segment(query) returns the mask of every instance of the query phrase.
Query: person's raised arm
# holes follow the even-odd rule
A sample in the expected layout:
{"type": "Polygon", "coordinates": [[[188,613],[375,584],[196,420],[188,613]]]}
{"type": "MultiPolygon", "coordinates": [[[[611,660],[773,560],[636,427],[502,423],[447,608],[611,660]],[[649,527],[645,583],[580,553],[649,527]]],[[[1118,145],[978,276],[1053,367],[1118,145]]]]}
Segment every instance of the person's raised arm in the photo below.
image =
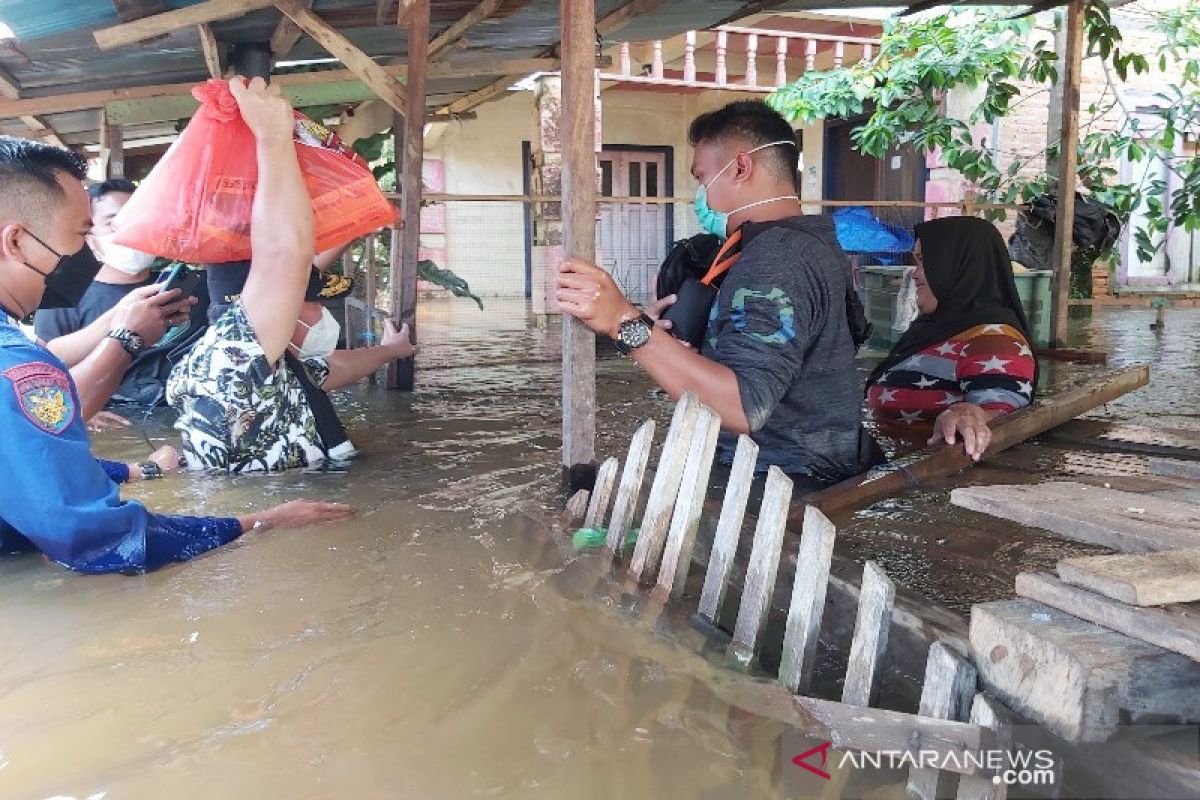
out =
{"type": "Polygon", "coordinates": [[[314,255],[314,232],[311,202],[301,174],[293,140],[294,119],[291,107],[275,85],[268,86],[258,77],[245,84],[238,77],[230,80],[230,89],[238,104],[242,117],[255,136],[258,167],[258,183],[253,205],[251,228],[251,269],[242,293],[241,302],[267,359],[273,366],[283,355],[298,319],[314,255]]]}

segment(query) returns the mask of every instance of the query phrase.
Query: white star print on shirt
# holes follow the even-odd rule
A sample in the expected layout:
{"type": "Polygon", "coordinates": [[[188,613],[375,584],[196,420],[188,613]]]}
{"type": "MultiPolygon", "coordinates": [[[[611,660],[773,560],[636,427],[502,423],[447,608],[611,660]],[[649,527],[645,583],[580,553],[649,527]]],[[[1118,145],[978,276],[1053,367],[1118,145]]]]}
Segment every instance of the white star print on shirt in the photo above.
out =
{"type": "Polygon", "coordinates": [[[1022,343],[1018,343],[1018,356],[1025,357],[1032,356],[1032,351],[1026,344],[1022,343]]]}
{"type": "Polygon", "coordinates": [[[907,425],[911,425],[921,419],[922,415],[920,411],[908,412],[900,411],[900,422],[907,425]]]}
{"type": "Polygon", "coordinates": [[[1004,326],[1001,324],[986,324],[984,327],[983,333],[1003,333],[1004,326]]]}
{"type": "Polygon", "coordinates": [[[986,361],[975,362],[986,372],[1002,372],[1004,367],[1012,360],[1001,359],[997,356],[993,356],[992,358],[986,361]]]}
{"type": "Polygon", "coordinates": [[[949,355],[955,355],[955,344],[951,342],[946,342],[936,348],[936,352],[940,355],[944,356],[949,355]]]}
{"type": "Polygon", "coordinates": [[[937,384],[938,380],[931,379],[927,376],[922,376],[920,380],[915,383],[915,388],[922,389],[928,388],[937,384]]]}
{"type": "Polygon", "coordinates": [[[894,401],[896,392],[896,389],[887,388],[880,390],[878,400],[881,404],[894,401]]]}
{"type": "Polygon", "coordinates": [[[1018,384],[1018,391],[1023,394],[1028,395],[1032,395],[1032,386],[1031,382],[1025,381],[1019,381],[1018,384]]]}
{"type": "Polygon", "coordinates": [[[938,405],[950,406],[961,401],[960,396],[950,392],[945,392],[945,397],[940,401],[936,404],[938,405]]]}

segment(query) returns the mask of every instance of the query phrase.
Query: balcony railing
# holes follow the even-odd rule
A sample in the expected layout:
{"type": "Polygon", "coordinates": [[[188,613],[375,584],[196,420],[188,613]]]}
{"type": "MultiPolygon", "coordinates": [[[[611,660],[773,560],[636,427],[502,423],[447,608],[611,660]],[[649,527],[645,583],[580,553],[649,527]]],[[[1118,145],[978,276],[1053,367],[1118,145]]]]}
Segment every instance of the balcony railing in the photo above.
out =
{"type": "Polygon", "coordinates": [[[869,60],[879,44],[877,39],[724,26],[711,31],[688,31],[683,36],[682,70],[669,70],[681,76],[669,75],[668,65],[679,58],[664,58],[664,40],[650,42],[651,61],[635,70],[632,56],[633,44],[621,43],[617,72],[600,72],[600,80],[693,88],[725,89],[767,93],[784,85],[797,75],[789,75],[789,68],[802,63],[802,72],[816,68],[819,57],[831,52],[830,66],[840,67],[850,61],[869,60]],[[711,79],[706,75],[700,77],[697,70],[697,42],[700,34],[712,34],[715,51],[715,63],[711,79]],[[760,43],[769,44],[763,56],[774,55],[773,81],[761,84],[759,73],[760,43]],[[743,67],[742,75],[731,80],[731,62],[739,61],[743,67]]]}

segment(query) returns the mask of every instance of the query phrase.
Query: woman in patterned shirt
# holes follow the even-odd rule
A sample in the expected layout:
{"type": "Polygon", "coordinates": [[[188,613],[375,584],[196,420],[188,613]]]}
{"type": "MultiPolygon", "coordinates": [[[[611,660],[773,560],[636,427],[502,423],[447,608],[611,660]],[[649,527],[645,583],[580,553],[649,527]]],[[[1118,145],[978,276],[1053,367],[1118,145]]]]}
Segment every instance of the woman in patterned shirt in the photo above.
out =
{"type": "Polygon", "coordinates": [[[867,381],[867,402],[874,420],[900,432],[932,431],[928,444],[944,441],[952,446],[961,435],[967,454],[978,461],[990,442],[989,419],[1023,408],[1032,401],[1037,379],[1036,361],[1031,346],[1031,331],[1019,298],[1008,253],[1000,233],[991,223],[975,217],[948,217],[917,224],[914,251],[918,317],[867,381]]]}

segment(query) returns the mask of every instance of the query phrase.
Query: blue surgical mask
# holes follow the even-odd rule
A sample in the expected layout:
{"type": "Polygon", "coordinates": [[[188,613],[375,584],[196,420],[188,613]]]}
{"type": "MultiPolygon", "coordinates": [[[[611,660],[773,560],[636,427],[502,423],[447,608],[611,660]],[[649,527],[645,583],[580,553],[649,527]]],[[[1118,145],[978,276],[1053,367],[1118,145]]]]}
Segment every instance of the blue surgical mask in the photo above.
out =
{"type": "MultiPolygon", "coordinates": [[[[717,211],[708,205],[707,190],[714,183],[736,162],[736,157],[728,162],[708,183],[697,187],[694,208],[701,228],[723,240],[727,238],[729,221],[730,216],[746,209],[782,199],[790,199],[793,195],[770,198],[745,205],[728,212],[717,211]]],[[[796,146],[793,141],[782,140],[765,144],[747,151],[747,155],[769,147],[784,145],[796,146]]]]}

